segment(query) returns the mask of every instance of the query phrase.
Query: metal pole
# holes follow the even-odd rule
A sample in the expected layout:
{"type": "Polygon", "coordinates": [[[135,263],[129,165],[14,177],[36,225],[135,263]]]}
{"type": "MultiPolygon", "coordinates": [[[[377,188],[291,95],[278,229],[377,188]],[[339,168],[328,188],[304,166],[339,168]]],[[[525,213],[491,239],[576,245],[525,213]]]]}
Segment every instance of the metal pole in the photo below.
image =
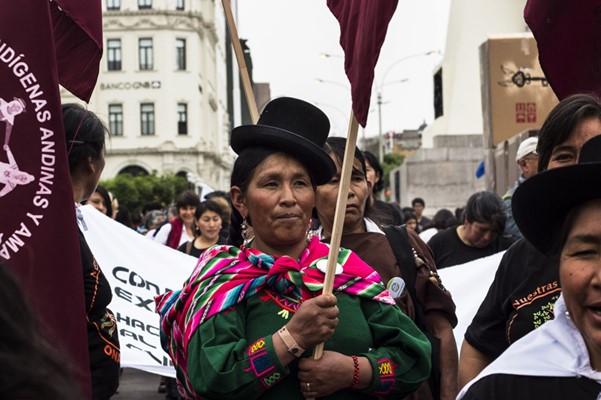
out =
{"type": "Polygon", "coordinates": [[[380,163],[382,164],[384,160],[382,159],[384,158],[383,151],[383,142],[382,119],[382,115],[381,111],[382,103],[382,95],[380,90],[379,90],[377,95],[378,113],[379,124],[378,147],[378,155],[380,163]]]}

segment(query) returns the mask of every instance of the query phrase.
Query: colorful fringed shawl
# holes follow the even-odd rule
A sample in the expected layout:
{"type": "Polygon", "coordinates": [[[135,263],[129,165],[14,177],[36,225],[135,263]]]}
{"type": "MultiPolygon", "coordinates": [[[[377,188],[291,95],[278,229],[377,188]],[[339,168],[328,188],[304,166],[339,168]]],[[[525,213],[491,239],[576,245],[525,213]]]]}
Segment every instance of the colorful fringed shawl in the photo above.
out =
{"type": "MultiPolygon", "coordinates": [[[[323,286],[324,274],[317,267],[317,263],[325,263],[329,250],[329,246],[320,242],[317,237],[313,237],[298,260],[285,256],[276,258],[251,248],[238,248],[231,246],[215,246],[205,251],[192,274],[179,291],[168,292],[156,297],[156,311],[160,314],[162,347],[169,353],[176,368],[187,376],[187,347],[198,326],[208,319],[256,294],[265,288],[298,301],[319,295],[323,286]]],[[[395,304],[383,285],[379,275],[350,250],[340,249],[338,262],[343,268],[341,273],[335,276],[334,285],[334,292],[341,292],[389,304],[395,304]]]]}

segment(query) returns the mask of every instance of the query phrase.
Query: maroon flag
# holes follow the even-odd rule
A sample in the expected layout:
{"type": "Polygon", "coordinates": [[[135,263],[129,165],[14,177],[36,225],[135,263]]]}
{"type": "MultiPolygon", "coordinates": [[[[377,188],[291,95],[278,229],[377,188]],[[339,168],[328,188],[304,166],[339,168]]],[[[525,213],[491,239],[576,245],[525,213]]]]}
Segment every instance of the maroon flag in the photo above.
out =
{"type": "Polygon", "coordinates": [[[51,8],[59,82],[66,88],[84,101],[88,102],[95,86],[99,70],[99,65],[102,54],[102,12],[100,0],[85,1],[79,0],[55,0],[51,8]]]}
{"type": "Polygon", "coordinates": [[[361,125],[365,126],[369,110],[371,92],[374,76],[374,69],[378,59],[381,47],[385,38],[389,22],[397,6],[398,0],[327,0],[328,6],[339,22],[341,32],[340,43],[345,53],[345,70],[351,85],[351,91],[354,115],[361,125]]]}
{"type": "Polygon", "coordinates": [[[85,18],[99,1],[85,1],[86,11],[79,6],[70,8],[76,1],[60,1],[62,8],[58,8],[57,1],[20,0],[4,2],[0,19],[0,262],[14,271],[41,323],[47,340],[72,363],[84,397],[90,398],[90,382],[82,271],[76,228],[73,197],[69,176],[58,84],[60,79],[72,91],[85,99],[89,98],[95,82],[93,61],[100,57],[97,46],[86,45],[84,39],[77,39],[75,21],[87,21],[93,30],[98,27],[85,18]],[[55,46],[55,28],[58,42],[55,46]],[[62,69],[60,74],[57,65],[62,69]]]}
{"type": "Polygon", "coordinates": [[[532,31],[537,43],[540,63],[547,79],[558,98],[562,99],[572,94],[579,93],[595,93],[601,96],[601,0],[581,0],[574,2],[559,0],[528,0],[524,12],[524,18],[532,31]]]}

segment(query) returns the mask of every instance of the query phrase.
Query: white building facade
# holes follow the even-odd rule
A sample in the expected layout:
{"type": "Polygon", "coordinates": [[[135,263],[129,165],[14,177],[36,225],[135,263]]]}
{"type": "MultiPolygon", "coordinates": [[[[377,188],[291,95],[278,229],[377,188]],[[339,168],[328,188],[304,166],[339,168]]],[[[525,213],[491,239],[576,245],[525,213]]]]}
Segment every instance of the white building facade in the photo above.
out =
{"type": "MultiPolygon", "coordinates": [[[[106,166],[102,178],[111,178],[120,173],[175,173],[185,176],[199,186],[209,186],[216,189],[226,189],[229,185],[229,176],[233,160],[228,138],[230,129],[227,107],[226,68],[225,56],[226,28],[220,3],[213,0],[103,0],[104,51],[98,81],[88,108],[98,114],[106,123],[111,133],[107,148],[106,166]]],[[[67,93],[62,93],[64,102],[72,100],[67,93]]]]}

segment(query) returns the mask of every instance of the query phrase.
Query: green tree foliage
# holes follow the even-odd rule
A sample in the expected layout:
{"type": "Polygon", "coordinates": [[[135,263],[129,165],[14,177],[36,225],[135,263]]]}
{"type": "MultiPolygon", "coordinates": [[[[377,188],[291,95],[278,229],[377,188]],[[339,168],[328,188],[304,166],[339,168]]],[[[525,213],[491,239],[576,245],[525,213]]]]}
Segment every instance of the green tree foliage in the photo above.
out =
{"type": "Polygon", "coordinates": [[[176,197],[182,192],[189,189],[189,184],[185,178],[174,175],[168,175],[158,176],[154,174],[143,176],[134,176],[127,174],[121,174],[112,179],[103,181],[100,183],[118,199],[120,206],[126,207],[129,211],[133,213],[142,211],[145,205],[151,203],[157,203],[164,207],[166,207],[175,201],[176,197]]]}
{"type": "Polygon", "coordinates": [[[394,169],[398,167],[403,163],[404,159],[404,155],[398,154],[385,154],[382,166],[383,170],[385,186],[386,188],[390,188],[390,172],[394,169]]]}

